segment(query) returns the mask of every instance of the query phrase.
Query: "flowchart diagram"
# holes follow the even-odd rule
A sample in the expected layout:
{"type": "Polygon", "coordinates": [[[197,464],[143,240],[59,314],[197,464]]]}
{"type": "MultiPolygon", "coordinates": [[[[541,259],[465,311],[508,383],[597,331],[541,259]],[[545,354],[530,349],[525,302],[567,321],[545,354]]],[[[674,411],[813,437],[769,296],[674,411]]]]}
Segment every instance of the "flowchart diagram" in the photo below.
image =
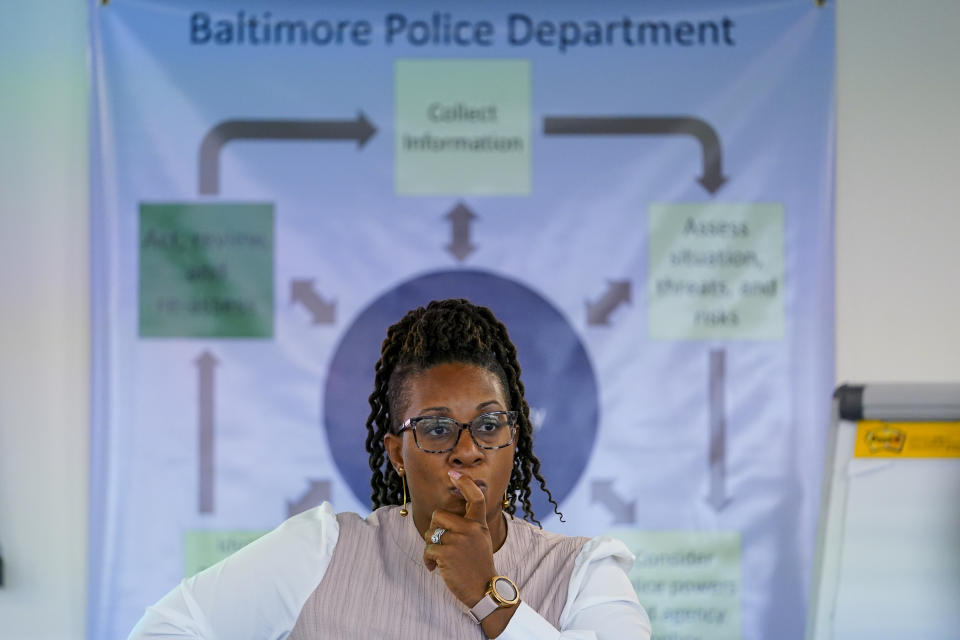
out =
{"type": "MultiPolygon", "coordinates": [[[[163,567],[120,543],[101,552],[113,558],[101,598],[116,603],[113,613],[100,612],[104,627],[126,625],[140,599],[221,559],[291,516],[327,500],[339,511],[369,510],[369,464],[363,447],[373,369],[386,328],[410,309],[437,298],[465,297],[491,308],[508,326],[519,353],[542,470],[567,522],[561,523],[544,497],[534,493],[534,512],[547,528],[581,536],[612,532],[626,541],[639,558],[631,577],[660,638],[762,638],[789,621],[776,612],[803,595],[800,565],[777,571],[765,549],[807,544],[794,532],[808,526],[794,501],[809,480],[793,476],[797,422],[791,411],[796,386],[810,385],[819,361],[806,359],[821,334],[803,330],[821,308],[816,288],[822,246],[815,230],[832,214],[818,208],[830,180],[815,166],[829,154],[829,105],[822,105],[819,119],[761,91],[749,108],[757,130],[745,129],[736,91],[787,63],[768,60],[744,71],[745,59],[779,44],[760,18],[726,17],[753,46],[708,72],[705,53],[658,49],[652,60],[627,58],[617,49],[583,54],[590,25],[555,33],[559,45],[523,52],[492,37],[489,49],[422,54],[431,43],[402,42],[427,27],[466,34],[455,19],[419,26],[393,24],[397,47],[378,46],[389,31],[317,26],[318,37],[343,40],[329,61],[310,49],[255,49],[232,50],[246,22],[211,10],[205,19],[195,10],[170,17],[150,35],[156,48],[173,47],[168,70],[139,60],[146,77],[128,78],[111,22],[101,28],[104,85],[133,88],[104,99],[101,128],[130,131],[143,122],[157,151],[145,155],[137,139],[104,136],[99,152],[118,177],[103,188],[110,262],[103,286],[117,326],[103,341],[119,354],[107,373],[109,445],[124,461],[109,464],[104,496],[116,515],[103,526],[135,536],[177,566],[163,567]],[[165,109],[133,99],[138,83],[163,79],[172,97],[165,109]],[[772,158],[785,140],[797,142],[809,173],[798,176],[772,158]],[[169,44],[165,37],[186,20],[203,43],[169,44]],[[152,577],[118,597],[125,574],[152,577]],[[187,123],[167,140],[157,133],[175,121],[187,123]],[[689,76],[669,98],[677,74],[689,76]],[[627,85],[657,86],[656,95],[627,85]]],[[[295,44],[299,27],[275,10],[267,29],[273,38],[282,19],[295,44]]],[[[130,9],[125,28],[141,28],[150,15],[130,9]]],[[[816,85],[823,96],[830,94],[829,68],[816,85]]],[[[492,17],[493,34],[511,27],[492,17]]]]}

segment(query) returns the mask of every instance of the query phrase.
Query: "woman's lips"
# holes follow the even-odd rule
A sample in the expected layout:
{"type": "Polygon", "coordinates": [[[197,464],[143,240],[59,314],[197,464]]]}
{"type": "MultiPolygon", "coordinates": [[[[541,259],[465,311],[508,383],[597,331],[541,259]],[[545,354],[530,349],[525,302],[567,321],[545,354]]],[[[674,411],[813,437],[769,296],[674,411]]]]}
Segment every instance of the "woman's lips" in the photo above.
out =
{"type": "MultiPolygon", "coordinates": [[[[474,483],[480,488],[481,492],[485,495],[487,491],[487,486],[485,482],[481,480],[473,480],[474,483]]],[[[459,497],[463,498],[461,491],[455,486],[448,487],[448,491],[459,497]]]]}

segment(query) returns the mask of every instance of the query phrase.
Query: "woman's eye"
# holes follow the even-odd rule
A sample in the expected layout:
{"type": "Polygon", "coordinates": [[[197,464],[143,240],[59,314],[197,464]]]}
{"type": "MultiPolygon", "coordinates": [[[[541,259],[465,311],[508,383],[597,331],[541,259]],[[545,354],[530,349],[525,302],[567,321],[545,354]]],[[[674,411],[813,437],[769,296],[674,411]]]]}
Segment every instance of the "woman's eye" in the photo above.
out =
{"type": "Polygon", "coordinates": [[[480,421],[479,424],[475,424],[474,429],[480,432],[489,432],[497,430],[500,426],[500,423],[498,419],[494,417],[488,417],[480,421]]]}
{"type": "Polygon", "coordinates": [[[440,423],[434,423],[427,426],[424,431],[425,435],[432,437],[445,437],[451,433],[451,428],[447,425],[440,423]]]}

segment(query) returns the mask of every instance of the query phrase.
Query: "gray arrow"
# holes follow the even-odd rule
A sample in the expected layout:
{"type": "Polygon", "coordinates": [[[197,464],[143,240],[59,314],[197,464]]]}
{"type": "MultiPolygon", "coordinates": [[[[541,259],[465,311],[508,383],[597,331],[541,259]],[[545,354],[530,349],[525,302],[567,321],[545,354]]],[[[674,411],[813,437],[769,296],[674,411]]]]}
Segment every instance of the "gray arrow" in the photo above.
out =
{"type": "Polygon", "coordinates": [[[198,369],[198,414],[199,436],[199,486],[198,507],[199,513],[212,513],[214,508],[214,368],[219,361],[206,349],[195,361],[198,369]]]}
{"type": "Polygon", "coordinates": [[[608,325],[611,313],[622,303],[631,301],[631,287],[629,281],[611,281],[608,281],[608,290],[594,303],[586,301],[587,313],[587,323],[591,325],[608,325]]]}
{"type": "Polygon", "coordinates": [[[715,130],[707,123],[701,119],[693,117],[674,117],[664,116],[642,117],[591,117],[558,116],[544,118],[544,134],[549,135],[691,135],[699,141],[702,151],[702,175],[697,180],[709,193],[713,194],[720,189],[727,180],[722,174],[722,156],[720,140],[715,130]]]}
{"type": "Polygon", "coordinates": [[[310,488],[295,502],[286,501],[287,515],[290,517],[314,507],[330,499],[330,483],[327,481],[314,480],[310,479],[310,488]]]}
{"type": "Polygon", "coordinates": [[[636,501],[627,502],[620,498],[614,490],[613,485],[613,480],[594,480],[591,486],[591,498],[594,502],[598,502],[605,506],[614,516],[613,523],[632,523],[635,519],[635,511],[636,501]]]}
{"type": "Polygon", "coordinates": [[[335,303],[326,301],[315,291],[313,278],[303,280],[292,280],[290,291],[291,303],[299,302],[311,312],[313,324],[332,324],[335,319],[335,303]]]}
{"type": "Polygon", "coordinates": [[[710,350],[709,359],[709,380],[708,384],[709,400],[709,450],[708,454],[709,466],[709,492],[708,501],[716,511],[721,510],[727,503],[725,483],[725,433],[726,429],[725,418],[725,351],[721,349],[710,350]]]}
{"type": "Polygon", "coordinates": [[[201,143],[199,154],[199,194],[216,194],[219,189],[219,158],[222,147],[232,140],[356,140],[358,148],[362,148],[369,139],[376,133],[377,129],[365,116],[362,111],[358,111],[357,119],[351,120],[230,120],[219,123],[208,132],[201,143]]]}
{"type": "Polygon", "coordinates": [[[467,206],[462,203],[458,203],[451,211],[446,214],[445,218],[451,221],[452,231],[452,241],[446,248],[457,260],[462,262],[467,257],[476,250],[476,246],[470,242],[470,222],[478,217],[467,206]]]}

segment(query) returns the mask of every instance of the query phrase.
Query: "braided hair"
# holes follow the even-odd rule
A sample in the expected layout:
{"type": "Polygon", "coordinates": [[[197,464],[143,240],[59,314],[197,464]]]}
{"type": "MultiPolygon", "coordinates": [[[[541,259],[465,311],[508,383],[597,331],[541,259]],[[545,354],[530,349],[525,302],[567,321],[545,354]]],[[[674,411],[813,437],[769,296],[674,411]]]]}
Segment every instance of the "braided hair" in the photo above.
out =
{"type": "Polygon", "coordinates": [[[409,312],[397,323],[388,328],[375,369],[375,384],[369,400],[371,410],[366,423],[367,433],[366,445],[371,470],[372,508],[402,504],[401,479],[393,466],[387,463],[384,441],[385,434],[397,432],[406,398],[406,383],[409,377],[439,364],[457,363],[474,365],[496,374],[507,397],[508,408],[518,411],[516,450],[507,491],[509,504],[504,510],[513,515],[519,499],[524,511],[524,518],[538,524],[530,501],[532,480],[536,479],[557,514],[562,518],[559,508],[540,472],[541,463],[533,452],[533,432],[515,345],[511,342],[506,328],[487,307],[475,305],[464,299],[449,299],[432,302],[409,312]]]}

